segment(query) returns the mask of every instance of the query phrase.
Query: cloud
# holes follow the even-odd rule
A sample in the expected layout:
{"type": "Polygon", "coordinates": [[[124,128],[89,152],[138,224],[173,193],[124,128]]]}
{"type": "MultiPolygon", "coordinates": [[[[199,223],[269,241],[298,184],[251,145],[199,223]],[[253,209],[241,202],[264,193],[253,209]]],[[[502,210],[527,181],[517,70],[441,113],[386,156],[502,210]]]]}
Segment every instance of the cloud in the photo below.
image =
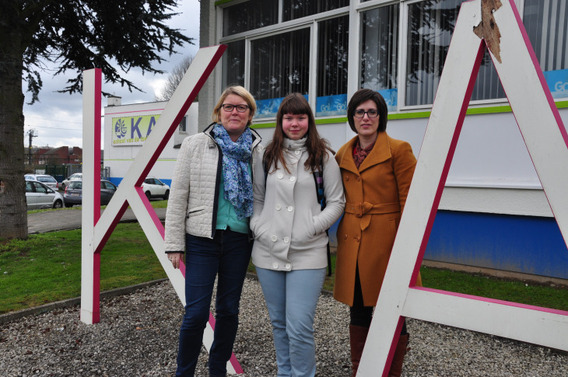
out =
{"type": "MultiPolygon", "coordinates": [[[[32,129],[37,133],[37,137],[33,138],[33,146],[76,146],[83,147],[82,130],[82,95],[76,94],[56,93],[66,86],[66,82],[74,73],[52,77],[53,69],[42,72],[43,88],[39,95],[39,101],[32,105],[24,104],[25,133],[32,129]]],[[[159,67],[165,73],[161,75],[142,74],[140,70],[132,70],[122,76],[130,80],[144,92],[129,92],[127,88],[105,83],[103,77],[103,90],[121,98],[123,104],[146,102],[154,102],[156,94],[160,92],[166,80],[169,72],[182,61],[185,56],[197,54],[199,42],[199,0],[178,0],[178,8],[174,11],[181,13],[170,20],[170,25],[175,28],[182,29],[185,35],[194,39],[195,45],[187,44],[178,49],[178,53],[171,56],[165,56],[166,61],[162,62],[159,67]]],[[[29,140],[26,133],[24,146],[28,147],[29,140]]],[[[106,101],[103,97],[102,107],[106,106],[106,101]]],[[[26,94],[26,103],[31,99],[26,94]]]]}

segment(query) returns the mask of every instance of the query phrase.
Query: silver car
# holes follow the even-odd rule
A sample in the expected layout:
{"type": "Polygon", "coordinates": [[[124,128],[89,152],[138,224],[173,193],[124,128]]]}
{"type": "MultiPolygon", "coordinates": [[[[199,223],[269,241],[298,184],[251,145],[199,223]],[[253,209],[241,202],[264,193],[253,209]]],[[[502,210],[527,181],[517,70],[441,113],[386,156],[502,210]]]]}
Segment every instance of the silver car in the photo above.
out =
{"type": "Polygon", "coordinates": [[[61,194],[40,182],[36,181],[26,181],[26,195],[27,209],[60,208],[64,207],[64,200],[61,194]]]}
{"type": "Polygon", "coordinates": [[[26,181],[37,181],[42,183],[46,185],[54,190],[57,190],[59,185],[58,181],[52,176],[51,175],[43,174],[26,174],[24,177],[26,181]]]}

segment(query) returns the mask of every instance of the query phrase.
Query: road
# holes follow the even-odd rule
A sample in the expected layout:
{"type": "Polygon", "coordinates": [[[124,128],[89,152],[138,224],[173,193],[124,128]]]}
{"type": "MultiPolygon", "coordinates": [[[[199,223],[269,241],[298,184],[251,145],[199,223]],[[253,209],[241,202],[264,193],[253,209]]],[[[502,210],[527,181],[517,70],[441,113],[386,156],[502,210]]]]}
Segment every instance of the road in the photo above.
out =
{"type": "MultiPolygon", "coordinates": [[[[31,213],[28,213],[28,233],[32,234],[48,232],[60,230],[69,230],[81,228],[81,216],[82,212],[80,208],[72,209],[64,209],[31,213]]],[[[127,209],[120,222],[129,221],[134,221],[136,219],[131,209],[127,209]]],[[[158,216],[161,220],[165,219],[166,208],[159,208],[155,209],[158,216]]]]}

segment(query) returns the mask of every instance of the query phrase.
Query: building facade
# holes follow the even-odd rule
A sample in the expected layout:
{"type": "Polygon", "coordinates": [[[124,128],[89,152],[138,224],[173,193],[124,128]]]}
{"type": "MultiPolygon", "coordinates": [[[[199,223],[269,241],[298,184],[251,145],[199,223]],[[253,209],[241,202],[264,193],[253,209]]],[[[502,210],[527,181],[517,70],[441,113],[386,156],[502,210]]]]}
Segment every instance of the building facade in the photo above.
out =
{"type": "MultiPolygon", "coordinates": [[[[122,105],[120,98],[112,97],[104,109],[104,166],[107,171],[108,179],[118,185],[124,177],[145,141],[155,127],[160,116],[168,102],[156,102],[122,105]]],[[[170,186],[173,174],[178,151],[184,138],[197,132],[197,120],[198,106],[196,102],[191,105],[177,130],[169,141],[151,170],[148,176],[158,178],[170,186]]]]}
{"type": "MultiPolygon", "coordinates": [[[[201,0],[200,46],[226,44],[227,49],[220,63],[200,94],[199,129],[209,124],[210,112],[224,87],[235,84],[243,85],[255,96],[259,110],[253,124],[266,141],[271,136],[279,103],[289,92],[299,92],[307,97],[315,113],[319,132],[337,149],[354,135],[347,124],[346,107],[349,98],[358,88],[369,88],[382,93],[389,107],[388,133],[393,137],[409,141],[418,157],[453,31],[462,0],[270,0],[201,0]]],[[[487,52],[482,62],[424,259],[565,279],[568,279],[568,250],[551,211],[489,55],[487,52]]],[[[568,124],[568,0],[514,0],[564,123],[568,124]]]]}

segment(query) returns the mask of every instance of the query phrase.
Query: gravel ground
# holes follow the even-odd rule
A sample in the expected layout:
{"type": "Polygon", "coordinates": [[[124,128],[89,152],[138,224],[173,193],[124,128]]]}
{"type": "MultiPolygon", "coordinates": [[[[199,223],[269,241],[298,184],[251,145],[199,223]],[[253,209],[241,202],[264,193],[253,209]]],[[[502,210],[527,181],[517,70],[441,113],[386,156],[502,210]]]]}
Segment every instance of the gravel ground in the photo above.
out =
{"type": "MultiPolygon", "coordinates": [[[[101,324],[86,325],[79,321],[79,307],[54,310],[43,314],[27,316],[0,326],[0,375],[9,377],[50,376],[170,376],[174,375],[178,332],[182,316],[182,308],[169,282],[165,281],[136,291],[127,295],[103,299],[101,303],[101,324]]],[[[495,337],[409,319],[408,326],[411,337],[411,350],[405,358],[403,377],[418,376],[510,376],[545,377],[568,376],[568,357],[566,353],[495,337]]],[[[275,358],[270,326],[260,287],[256,280],[247,278],[241,304],[240,326],[234,351],[247,377],[276,376],[275,358]]],[[[317,376],[349,376],[350,370],[347,324],[348,320],[348,308],[336,302],[330,295],[323,294],[319,302],[316,320],[317,364],[317,376]]],[[[206,376],[206,353],[202,352],[198,365],[197,376],[206,376]]]]}

